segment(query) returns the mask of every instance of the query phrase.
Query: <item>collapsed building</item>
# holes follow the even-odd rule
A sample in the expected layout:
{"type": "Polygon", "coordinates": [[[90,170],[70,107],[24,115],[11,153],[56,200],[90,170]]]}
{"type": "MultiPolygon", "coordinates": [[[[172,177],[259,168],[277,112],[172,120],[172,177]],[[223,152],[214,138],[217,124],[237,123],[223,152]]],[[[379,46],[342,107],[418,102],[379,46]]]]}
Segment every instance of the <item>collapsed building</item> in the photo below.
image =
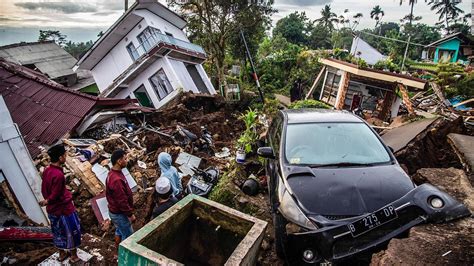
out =
{"type": "Polygon", "coordinates": [[[139,0],[134,3],[95,43],[89,51],[79,60],[74,68],[76,70],[90,70],[97,84],[101,96],[123,99],[128,98],[138,99],[141,105],[149,107],[160,108],[176,96],[181,91],[190,91],[196,93],[217,94],[202,65],[207,56],[203,48],[190,42],[183,30],[187,24],[184,19],[155,0],[139,0]]]}
{"type": "Polygon", "coordinates": [[[397,116],[402,102],[407,107],[409,114],[414,112],[408,93],[408,89],[412,89],[423,90],[427,84],[426,80],[413,77],[406,75],[366,68],[362,68],[357,65],[343,61],[331,58],[319,60],[324,66],[321,71],[320,78],[324,76],[323,81],[323,86],[320,93],[319,100],[329,104],[337,109],[353,110],[357,108],[361,109],[371,117],[376,117],[384,121],[397,116]]]}
{"type": "Polygon", "coordinates": [[[8,205],[13,206],[17,213],[22,213],[38,224],[48,224],[45,214],[38,204],[41,196],[40,177],[32,161],[47,147],[53,145],[64,138],[75,134],[75,130],[85,123],[91,125],[90,119],[96,114],[106,110],[123,113],[123,110],[142,110],[144,108],[134,105],[134,100],[109,99],[91,96],[68,89],[50,80],[44,75],[22,66],[0,59],[0,94],[2,99],[1,104],[1,150],[3,158],[0,163],[3,200],[8,201],[8,205]]]}

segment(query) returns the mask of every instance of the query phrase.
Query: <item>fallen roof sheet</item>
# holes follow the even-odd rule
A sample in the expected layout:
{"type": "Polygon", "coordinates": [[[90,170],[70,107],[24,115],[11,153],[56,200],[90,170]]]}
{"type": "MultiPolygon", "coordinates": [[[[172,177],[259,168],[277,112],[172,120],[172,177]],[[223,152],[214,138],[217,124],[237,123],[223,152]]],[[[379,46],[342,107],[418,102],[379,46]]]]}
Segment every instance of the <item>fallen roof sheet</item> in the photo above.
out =
{"type": "Polygon", "coordinates": [[[417,136],[432,124],[437,118],[433,118],[429,119],[425,119],[414,122],[392,129],[383,135],[381,137],[387,146],[390,146],[396,152],[402,149],[406,146],[417,136]]]}
{"type": "Polygon", "coordinates": [[[54,79],[60,77],[74,74],[73,67],[77,61],[76,59],[53,41],[46,42],[22,43],[4,46],[0,47],[0,56],[9,61],[22,65],[33,65],[41,72],[47,75],[49,78],[54,79]]]}
{"type": "Polygon", "coordinates": [[[44,75],[19,65],[7,61],[0,58],[0,93],[4,98],[13,120],[19,127],[32,158],[36,157],[40,152],[39,145],[51,145],[53,144],[76,128],[86,116],[92,111],[95,106],[106,106],[115,107],[122,106],[133,101],[128,100],[108,99],[96,97],[73,91],[47,79],[44,75]]]}

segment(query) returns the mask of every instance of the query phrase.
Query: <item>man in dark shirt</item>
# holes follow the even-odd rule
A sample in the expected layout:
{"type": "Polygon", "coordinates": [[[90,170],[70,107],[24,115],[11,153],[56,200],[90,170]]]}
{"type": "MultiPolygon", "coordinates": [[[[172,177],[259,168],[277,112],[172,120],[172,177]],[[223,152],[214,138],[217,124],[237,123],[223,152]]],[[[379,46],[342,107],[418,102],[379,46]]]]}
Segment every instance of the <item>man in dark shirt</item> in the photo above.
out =
{"type": "Polygon", "coordinates": [[[133,197],[132,192],[122,170],[127,164],[127,160],[125,152],[122,150],[117,150],[112,153],[111,162],[113,166],[108,175],[106,182],[106,198],[108,203],[109,215],[116,228],[115,237],[115,242],[118,248],[119,243],[127,238],[133,233],[132,222],[136,219],[133,213],[133,197]]]}
{"type": "Polygon", "coordinates": [[[45,170],[42,177],[42,186],[41,191],[44,199],[38,203],[42,206],[46,206],[46,210],[50,221],[53,235],[53,243],[60,251],[59,261],[64,261],[69,255],[69,251],[71,254],[70,259],[70,263],[74,263],[79,261],[76,248],[81,244],[81,231],[79,218],[72,200],[72,193],[66,189],[66,180],[61,165],[65,163],[66,159],[66,151],[64,145],[57,145],[50,148],[48,151],[51,163],[45,170]]]}
{"type": "Polygon", "coordinates": [[[168,178],[164,177],[160,177],[155,184],[155,192],[154,197],[156,205],[153,210],[152,219],[156,218],[158,216],[174,205],[179,200],[174,196],[172,195],[173,191],[171,188],[171,184],[168,178]]]}

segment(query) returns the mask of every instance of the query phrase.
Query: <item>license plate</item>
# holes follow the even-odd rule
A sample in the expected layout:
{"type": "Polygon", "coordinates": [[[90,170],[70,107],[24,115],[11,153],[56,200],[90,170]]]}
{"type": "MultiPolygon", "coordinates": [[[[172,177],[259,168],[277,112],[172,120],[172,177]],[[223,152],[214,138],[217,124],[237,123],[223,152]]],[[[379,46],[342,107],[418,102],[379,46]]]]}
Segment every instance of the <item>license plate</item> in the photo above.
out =
{"type": "Polygon", "coordinates": [[[365,233],[392,220],[398,218],[395,208],[391,205],[385,207],[354,222],[347,225],[353,237],[356,237],[365,233]]]}

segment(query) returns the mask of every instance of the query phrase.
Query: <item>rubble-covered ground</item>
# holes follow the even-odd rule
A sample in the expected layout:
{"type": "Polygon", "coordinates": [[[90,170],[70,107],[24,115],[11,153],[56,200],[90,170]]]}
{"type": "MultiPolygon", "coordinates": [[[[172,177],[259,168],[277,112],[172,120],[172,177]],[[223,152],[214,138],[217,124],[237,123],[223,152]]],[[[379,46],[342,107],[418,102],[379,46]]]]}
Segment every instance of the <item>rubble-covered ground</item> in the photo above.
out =
{"type": "MultiPolygon", "coordinates": [[[[256,154],[249,154],[246,163],[238,165],[235,161],[235,142],[244,128],[243,122],[237,117],[249,107],[249,101],[234,103],[226,102],[220,97],[197,95],[186,93],[177,98],[163,109],[147,115],[140,114],[128,116],[128,122],[133,123],[133,130],[118,129],[112,130],[96,129],[87,133],[86,137],[95,136],[103,148],[94,159],[99,162],[107,159],[107,155],[117,148],[128,149],[130,162],[128,168],[140,188],[134,193],[135,213],[137,219],[133,225],[136,231],[149,221],[153,207],[152,194],[154,182],[160,175],[156,160],[158,154],[163,151],[169,152],[175,160],[183,148],[176,145],[168,138],[153,131],[172,132],[179,124],[200,136],[200,126],[206,126],[213,137],[217,152],[225,147],[231,149],[231,156],[224,158],[218,158],[203,151],[196,151],[192,154],[201,158],[201,170],[211,166],[219,168],[221,175],[219,183],[208,198],[267,221],[268,225],[258,258],[258,265],[284,265],[283,261],[277,257],[274,248],[274,233],[262,163],[256,154]],[[252,174],[261,180],[260,194],[254,196],[248,196],[241,191],[241,185],[252,174]],[[146,169],[138,165],[138,160],[146,163],[146,169]],[[115,138],[108,138],[114,134],[115,138]]],[[[426,182],[436,185],[467,205],[472,211],[474,207],[473,190],[467,180],[459,162],[446,139],[448,133],[466,133],[461,120],[440,120],[415,138],[406,148],[397,153],[397,157],[418,184],[426,182]]],[[[376,253],[372,258],[372,265],[400,264],[433,264],[472,265],[474,261],[474,222],[471,218],[444,224],[418,226],[410,230],[409,238],[395,239],[391,240],[386,250],[376,253]]],[[[115,247],[113,241],[113,228],[104,231],[94,215],[90,202],[93,196],[86,188],[83,182],[78,185],[72,181],[76,176],[71,170],[66,171],[84,233],[82,248],[95,256],[91,264],[106,265],[114,264],[115,247]]],[[[10,245],[0,245],[0,257],[14,258],[18,264],[35,264],[50,256],[55,250],[50,243],[14,243],[10,245]]],[[[38,167],[46,165],[47,161],[39,159],[38,167]]],[[[353,259],[349,264],[357,263],[353,259]]]]}
{"type": "MultiPolygon", "coordinates": [[[[470,217],[464,219],[442,224],[430,224],[417,226],[411,229],[408,238],[391,240],[386,250],[374,255],[372,261],[371,265],[474,265],[474,218],[470,217]]],[[[430,183],[445,191],[452,196],[466,205],[470,210],[474,210],[474,190],[463,170],[452,168],[425,168],[417,171],[413,178],[416,183],[430,183]]]]}

